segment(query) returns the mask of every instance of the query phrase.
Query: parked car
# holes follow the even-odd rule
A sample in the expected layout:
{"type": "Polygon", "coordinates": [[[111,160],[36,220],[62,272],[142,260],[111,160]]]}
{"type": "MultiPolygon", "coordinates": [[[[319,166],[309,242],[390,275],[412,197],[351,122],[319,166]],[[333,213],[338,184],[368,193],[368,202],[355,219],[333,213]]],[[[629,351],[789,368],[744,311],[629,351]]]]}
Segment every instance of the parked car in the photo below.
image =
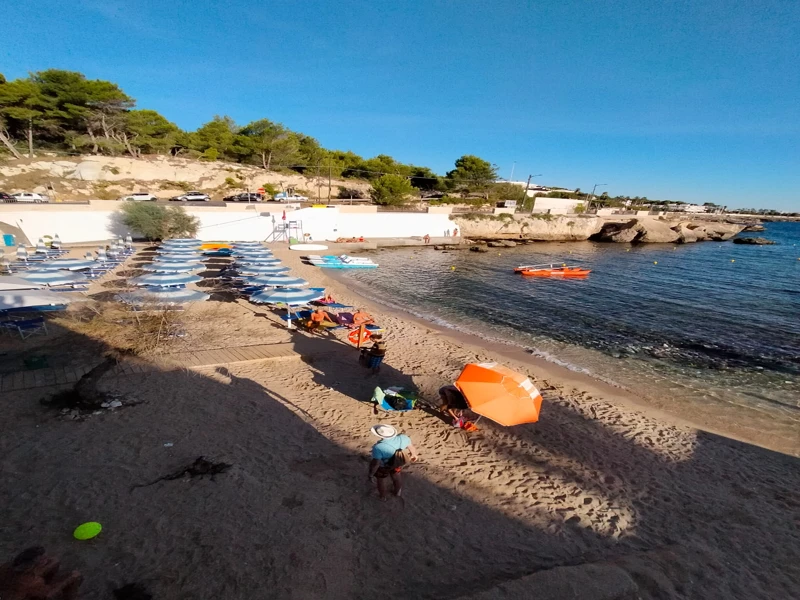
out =
{"type": "Polygon", "coordinates": [[[211,200],[207,194],[202,193],[198,191],[190,191],[177,197],[171,198],[171,201],[205,201],[207,202],[211,200]]]}
{"type": "Polygon", "coordinates": [[[240,193],[233,195],[222,198],[225,202],[261,202],[263,198],[262,195],[255,193],[240,193]]]}
{"type": "Polygon", "coordinates": [[[0,192],[0,202],[14,202],[14,198],[11,195],[4,192],[0,192]]]}
{"type": "Polygon", "coordinates": [[[11,195],[13,196],[15,202],[40,203],[44,203],[49,202],[49,197],[41,195],[37,193],[19,192],[11,195]]]}
{"type": "Polygon", "coordinates": [[[285,192],[282,192],[275,195],[273,199],[280,202],[295,202],[308,201],[308,197],[296,194],[289,194],[285,192]]]}
{"type": "Polygon", "coordinates": [[[118,201],[157,201],[157,197],[154,195],[147,192],[141,192],[137,193],[133,193],[119,198],[118,201]]]}

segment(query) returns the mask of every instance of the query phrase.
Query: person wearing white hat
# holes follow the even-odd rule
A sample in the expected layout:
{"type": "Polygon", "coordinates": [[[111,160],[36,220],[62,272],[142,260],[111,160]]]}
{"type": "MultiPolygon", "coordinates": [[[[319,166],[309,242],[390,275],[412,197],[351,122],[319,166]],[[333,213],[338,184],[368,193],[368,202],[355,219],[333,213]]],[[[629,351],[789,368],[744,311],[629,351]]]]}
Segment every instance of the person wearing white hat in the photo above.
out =
{"type": "Polygon", "coordinates": [[[391,478],[394,488],[394,495],[400,497],[402,493],[402,479],[401,472],[403,467],[410,462],[415,462],[417,458],[417,452],[408,436],[404,434],[399,434],[393,426],[385,424],[379,424],[371,427],[371,433],[381,439],[373,445],[371,453],[372,460],[369,465],[368,477],[370,482],[375,481],[377,486],[380,499],[386,501],[388,484],[387,478],[391,478]]]}

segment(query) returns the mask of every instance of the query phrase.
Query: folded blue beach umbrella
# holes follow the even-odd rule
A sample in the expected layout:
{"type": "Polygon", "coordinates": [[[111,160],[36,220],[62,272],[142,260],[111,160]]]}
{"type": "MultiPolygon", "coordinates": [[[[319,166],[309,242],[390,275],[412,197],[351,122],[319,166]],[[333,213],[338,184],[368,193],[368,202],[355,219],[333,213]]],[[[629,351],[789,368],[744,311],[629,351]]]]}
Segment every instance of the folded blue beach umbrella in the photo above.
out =
{"type": "Polygon", "coordinates": [[[87,281],[87,277],[83,274],[78,272],[71,272],[62,270],[48,271],[44,271],[36,269],[21,273],[16,276],[34,283],[45,285],[68,285],[87,281]]]}
{"type": "Polygon", "coordinates": [[[128,304],[137,305],[154,304],[167,305],[180,304],[208,300],[211,296],[200,291],[181,288],[177,289],[167,288],[148,288],[144,289],[118,294],[119,299],[128,304]]]}
{"type": "Polygon", "coordinates": [[[100,266],[100,264],[93,260],[79,259],[55,259],[50,261],[40,263],[37,267],[37,270],[70,270],[74,271],[94,268],[100,266]]]}
{"type": "Polygon", "coordinates": [[[129,283],[139,286],[161,286],[166,287],[184,285],[197,282],[203,279],[196,275],[185,273],[153,273],[130,279],[129,283]]]}
{"type": "Polygon", "coordinates": [[[149,264],[141,265],[140,268],[149,271],[163,273],[186,273],[205,269],[205,267],[202,263],[194,262],[156,262],[149,264]]]}
{"type": "Polygon", "coordinates": [[[250,301],[258,303],[273,304],[285,304],[290,306],[307,304],[307,303],[324,297],[324,293],[320,291],[285,288],[279,289],[269,289],[253,293],[250,297],[250,301]]]}
{"type": "Polygon", "coordinates": [[[260,285],[274,287],[290,287],[295,288],[308,286],[309,282],[303,279],[281,274],[275,275],[265,274],[253,278],[249,280],[249,283],[253,285],[260,285]]]}

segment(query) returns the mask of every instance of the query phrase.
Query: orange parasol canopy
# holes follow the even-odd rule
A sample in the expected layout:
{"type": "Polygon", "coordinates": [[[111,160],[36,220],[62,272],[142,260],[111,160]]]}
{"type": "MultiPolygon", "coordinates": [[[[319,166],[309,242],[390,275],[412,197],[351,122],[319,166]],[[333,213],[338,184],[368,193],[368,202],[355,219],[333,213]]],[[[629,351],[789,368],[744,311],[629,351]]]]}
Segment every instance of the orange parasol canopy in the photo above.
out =
{"type": "Polygon", "coordinates": [[[509,426],[538,421],[542,401],[542,397],[528,377],[496,363],[467,364],[454,384],[463,394],[472,411],[505,426],[509,426]]]}

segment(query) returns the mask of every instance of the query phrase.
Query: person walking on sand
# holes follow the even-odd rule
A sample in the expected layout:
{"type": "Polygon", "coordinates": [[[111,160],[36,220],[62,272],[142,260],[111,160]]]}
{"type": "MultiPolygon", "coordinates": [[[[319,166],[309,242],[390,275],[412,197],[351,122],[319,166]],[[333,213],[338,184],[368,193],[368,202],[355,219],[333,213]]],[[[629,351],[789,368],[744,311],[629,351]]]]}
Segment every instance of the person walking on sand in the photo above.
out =
{"type": "Polygon", "coordinates": [[[379,497],[383,501],[387,500],[388,484],[387,478],[391,478],[394,488],[393,494],[400,498],[402,494],[402,476],[401,472],[404,466],[411,462],[415,462],[418,457],[417,452],[410,439],[407,435],[398,433],[394,426],[379,423],[371,428],[372,434],[381,439],[372,446],[368,475],[369,482],[376,482],[379,497]]]}
{"type": "Polygon", "coordinates": [[[423,237],[424,244],[428,245],[430,242],[430,236],[429,234],[425,234],[423,237]]]}
{"type": "Polygon", "coordinates": [[[452,235],[453,238],[458,237],[458,228],[454,228],[452,235]]]}

